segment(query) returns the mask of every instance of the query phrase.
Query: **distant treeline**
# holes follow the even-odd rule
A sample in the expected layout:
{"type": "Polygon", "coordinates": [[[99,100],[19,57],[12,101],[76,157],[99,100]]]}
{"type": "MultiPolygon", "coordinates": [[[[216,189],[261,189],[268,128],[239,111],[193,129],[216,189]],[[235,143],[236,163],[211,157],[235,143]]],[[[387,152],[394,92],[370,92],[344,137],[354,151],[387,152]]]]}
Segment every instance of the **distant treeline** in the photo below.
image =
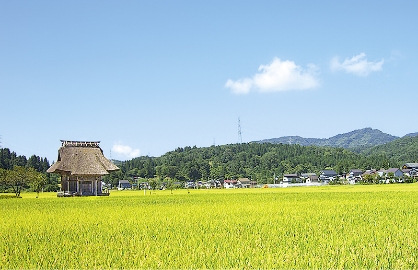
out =
{"type": "MultiPolygon", "coordinates": [[[[176,181],[201,181],[225,179],[236,179],[244,176],[261,184],[274,182],[274,176],[279,179],[286,173],[315,173],[319,174],[321,170],[332,169],[341,174],[347,173],[352,169],[379,169],[398,168],[408,162],[418,162],[418,137],[404,137],[383,145],[363,149],[361,153],[356,153],[348,149],[318,146],[303,146],[295,144],[249,143],[214,146],[199,148],[195,147],[180,147],[159,157],[142,156],[128,161],[116,162],[121,170],[104,177],[104,181],[115,186],[122,179],[137,179],[144,182],[148,179],[154,179],[162,182],[167,180],[176,181]]],[[[48,181],[47,190],[57,189],[59,176],[45,172],[50,166],[48,159],[33,155],[28,159],[24,156],[20,156],[6,148],[0,148],[0,169],[11,170],[16,166],[32,168],[47,175],[48,181]]]]}
{"type": "Polygon", "coordinates": [[[40,157],[33,154],[29,159],[22,155],[17,155],[15,152],[11,151],[7,148],[0,148],[0,168],[8,170],[12,170],[14,166],[18,166],[25,167],[34,168],[36,171],[45,173],[50,166],[49,161],[45,158],[40,157]]]}
{"type": "MultiPolygon", "coordinates": [[[[58,191],[58,176],[53,174],[45,173],[50,166],[49,161],[45,158],[40,157],[36,155],[33,155],[27,159],[26,156],[21,155],[17,155],[14,151],[10,151],[10,149],[6,148],[0,148],[0,169],[11,171],[18,167],[25,168],[28,170],[32,169],[36,171],[45,175],[46,181],[45,185],[43,187],[44,191],[58,191]]],[[[10,192],[10,186],[5,184],[6,183],[5,179],[0,179],[0,192],[10,192]]],[[[30,189],[30,185],[25,185],[21,188],[26,189],[30,189]]]]}
{"type": "MultiPolygon", "coordinates": [[[[105,178],[108,183],[117,184],[118,179],[152,178],[169,179],[176,181],[205,181],[213,179],[234,179],[242,177],[247,177],[261,184],[274,182],[274,176],[280,178],[285,173],[306,173],[311,172],[319,174],[321,170],[332,169],[340,174],[347,173],[352,169],[376,169],[398,167],[402,165],[396,157],[390,155],[382,150],[377,154],[372,153],[364,154],[355,153],[347,149],[327,147],[263,143],[246,143],[206,147],[202,148],[192,147],[178,148],[159,157],[140,157],[117,164],[122,170],[113,173],[105,178]]],[[[414,162],[417,160],[410,160],[403,156],[402,162],[414,162]]]]}

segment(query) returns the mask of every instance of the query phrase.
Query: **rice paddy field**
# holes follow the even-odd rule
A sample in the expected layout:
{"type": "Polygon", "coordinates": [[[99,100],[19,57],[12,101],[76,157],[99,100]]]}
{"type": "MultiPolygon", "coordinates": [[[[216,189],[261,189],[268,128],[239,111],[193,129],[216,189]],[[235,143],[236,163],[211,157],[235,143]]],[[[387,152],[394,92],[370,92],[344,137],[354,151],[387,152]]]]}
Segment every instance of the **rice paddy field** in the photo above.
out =
{"type": "Polygon", "coordinates": [[[22,199],[5,199],[4,194],[0,199],[1,214],[0,221],[0,268],[7,269],[95,268],[164,269],[208,268],[213,269],[237,268],[244,269],[260,268],[264,269],[281,268],[418,268],[418,184],[395,184],[391,185],[306,187],[273,189],[191,190],[157,191],[144,195],[143,191],[113,191],[109,197],[91,197],[57,198],[55,193],[42,193],[38,199],[34,193],[24,193],[22,199]]]}

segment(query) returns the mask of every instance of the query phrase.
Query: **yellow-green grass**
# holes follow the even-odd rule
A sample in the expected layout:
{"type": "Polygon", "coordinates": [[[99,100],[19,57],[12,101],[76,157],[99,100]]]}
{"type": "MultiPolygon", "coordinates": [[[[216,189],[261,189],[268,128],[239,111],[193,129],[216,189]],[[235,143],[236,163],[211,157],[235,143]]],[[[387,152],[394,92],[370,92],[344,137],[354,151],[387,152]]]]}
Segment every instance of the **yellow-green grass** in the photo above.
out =
{"type": "Polygon", "coordinates": [[[35,193],[22,193],[23,199],[0,199],[1,214],[0,225],[0,268],[90,268],[162,268],[166,269],[205,268],[217,269],[228,268],[418,268],[418,184],[400,184],[395,185],[303,187],[276,189],[198,190],[154,191],[145,195],[143,191],[112,191],[110,197],[91,197],[57,198],[55,193],[44,193],[37,199],[35,193]]]}

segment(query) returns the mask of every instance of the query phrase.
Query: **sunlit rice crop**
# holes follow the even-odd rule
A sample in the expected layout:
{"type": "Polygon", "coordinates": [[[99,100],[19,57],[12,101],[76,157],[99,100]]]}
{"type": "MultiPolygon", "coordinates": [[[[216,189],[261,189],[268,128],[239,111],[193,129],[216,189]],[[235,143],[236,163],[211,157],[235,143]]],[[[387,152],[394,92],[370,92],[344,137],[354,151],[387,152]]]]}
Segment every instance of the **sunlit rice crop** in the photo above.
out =
{"type": "Polygon", "coordinates": [[[279,189],[213,190],[194,190],[159,191],[145,194],[141,191],[128,191],[112,192],[109,197],[56,198],[54,194],[42,194],[37,200],[34,194],[24,194],[24,199],[0,199],[1,212],[0,229],[0,268],[164,268],[176,269],[193,268],[411,268],[417,268],[418,252],[418,184],[398,185],[354,186],[335,186],[279,189]]]}

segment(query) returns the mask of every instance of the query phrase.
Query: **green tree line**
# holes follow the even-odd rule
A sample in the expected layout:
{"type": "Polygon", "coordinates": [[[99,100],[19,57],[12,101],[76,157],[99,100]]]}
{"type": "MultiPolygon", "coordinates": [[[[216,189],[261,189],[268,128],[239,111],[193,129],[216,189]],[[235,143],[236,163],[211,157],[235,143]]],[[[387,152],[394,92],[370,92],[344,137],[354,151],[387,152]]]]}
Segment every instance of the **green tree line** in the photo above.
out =
{"type": "Polygon", "coordinates": [[[418,162],[418,136],[411,137],[406,136],[383,145],[376,146],[371,148],[364,149],[360,152],[364,155],[369,156],[384,155],[388,157],[395,162],[402,164],[409,162],[418,162]]]}
{"type": "Polygon", "coordinates": [[[25,189],[34,191],[39,193],[41,191],[58,191],[58,179],[57,175],[46,173],[46,171],[50,166],[49,161],[45,158],[33,155],[27,159],[25,156],[19,155],[7,148],[0,148],[0,192],[14,192],[17,197],[20,196],[20,192],[25,189]]]}
{"type": "Polygon", "coordinates": [[[332,169],[340,174],[347,173],[351,169],[376,169],[394,167],[399,167],[395,160],[388,158],[386,154],[366,155],[358,154],[346,149],[340,148],[263,143],[244,143],[206,147],[202,148],[190,147],[178,148],[159,157],[140,157],[117,164],[122,170],[112,173],[104,179],[109,183],[117,184],[118,179],[149,178],[170,179],[176,181],[203,181],[221,179],[236,179],[242,177],[247,177],[262,184],[274,182],[273,175],[279,177],[287,173],[306,173],[311,172],[319,174],[322,169],[332,169]]]}

